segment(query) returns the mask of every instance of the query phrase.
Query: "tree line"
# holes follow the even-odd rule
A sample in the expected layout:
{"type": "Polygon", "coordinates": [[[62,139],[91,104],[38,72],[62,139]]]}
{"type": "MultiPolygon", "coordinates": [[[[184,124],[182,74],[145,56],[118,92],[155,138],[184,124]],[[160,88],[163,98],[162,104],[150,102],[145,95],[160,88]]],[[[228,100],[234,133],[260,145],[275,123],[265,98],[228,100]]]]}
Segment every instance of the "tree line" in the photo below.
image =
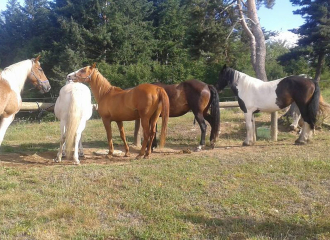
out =
{"type": "MultiPolygon", "coordinates": [[[[240,16],[235,6],[236,0],[83,0],[26,0],[22,5],[16,0],[9,0],[5,11],[1,11],[0,24],[0,69],[14,63],[41,54],[42,67],[51,81],[54,93],[58,93],[59,88],[63,85],[67,74],[82,67],[96,62],[100,71],[113,85],[125,88],[135,86],[141,83],[159,81],[166,83],[175,83],[194,78],[213,84],[217,79],[221,66],[225,64],[250,75],[255,75],[250,61],[249,40],[239,23],[240,16]]],[[[309,18],[305,24],[315,20],[321,26],[319,37],[324,36],[321,41],[314,42],[318,47],[316,52],[311,41],[302,40],[296,49],[287,49],[284,42],[271,42],[267,44],[266,69],[269,80],[292,74],[308,73],[313,74],[321,52],[323,57],[322,66],[329,67],[329,38],[330,34],[329,7],[327,0],[304,1],[290,0],[294,4],[304,6],[318,3],[323,12],[314,16],[314,12],[295,12],[309,18]],[[321,24],[317,17],[323,21],[321,24]]],[[[270,1],[260,0],[257,3],[271,7],[270,1]]],[[[298,33],[311,35],[301,27],[298,33]]],[[[274,34],[263,29],[266,38],[274,34]]],[[[327,68],[322,69],[327,72],[327,68]]]]}

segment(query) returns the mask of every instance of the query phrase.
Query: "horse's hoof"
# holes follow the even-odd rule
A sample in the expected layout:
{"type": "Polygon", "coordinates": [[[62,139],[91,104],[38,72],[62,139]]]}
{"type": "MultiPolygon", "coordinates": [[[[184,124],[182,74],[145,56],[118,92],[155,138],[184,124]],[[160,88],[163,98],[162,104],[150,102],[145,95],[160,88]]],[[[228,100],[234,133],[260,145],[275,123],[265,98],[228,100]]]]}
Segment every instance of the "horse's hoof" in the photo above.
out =
{"type": "Polygon", "coordinates": [[[307,142],[302,140],[297,139],[295,142],[295,145],[303,145],[307,144],[307,142]]]}
{"type": "Polygon", "coordinates": [[[149,155],[145,155],[144,158],[145,159],[149,159],[151,157],[149,155]]]}
{"type": "Polygon", "coordinates": [[[107,154],[106,157],[108,159],[112,159],[113,155],[111,154],[107,154]]]}
{"type": "Polygon", "coordinates": [[[135,159],[137,160],[142,158],[143,155],[137,155],[135,159]]]}
{"type": "Polygon", "coordinates": [[[295,125],[290,125],[290,130],[293,131],[299,131],[299,128],[294,126],[295,125]]]}
{"type": "Polygon", "coordinates": [[[255,144],[252,142],[246,142],[244,141],[242,145],[245,146],[252,146],[255,144]]]}
{"type": "Polygon", "coordinates": [[[80,165],[80,161],[74,161],[74,165],[80,165]]]}
{"type": "Polygon", "coordinates": [[[61,161],[61,159],[57,158],[56,158],[52,160],[56,163],[60,163],[61,161]]]}
{"type": "Polygon", "coordinates": [[[195,152],[199,152],[203,150],[205,146],[203,145],[199,145],[195,150],[195,152]]]}

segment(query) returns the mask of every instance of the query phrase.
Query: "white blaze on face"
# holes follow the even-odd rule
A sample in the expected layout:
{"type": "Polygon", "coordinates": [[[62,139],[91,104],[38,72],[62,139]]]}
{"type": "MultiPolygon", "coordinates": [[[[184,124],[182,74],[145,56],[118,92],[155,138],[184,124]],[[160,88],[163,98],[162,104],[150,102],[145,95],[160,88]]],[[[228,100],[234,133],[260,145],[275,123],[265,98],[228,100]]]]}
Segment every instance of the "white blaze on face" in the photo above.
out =
{"type": "Polygon", "coordinates": [[[79,71],[83,69],[83,68],[80,69],[67,75],[67,79],[68,81],[71,80],[75,80],[77,78],[76,75],[79,71]]]}

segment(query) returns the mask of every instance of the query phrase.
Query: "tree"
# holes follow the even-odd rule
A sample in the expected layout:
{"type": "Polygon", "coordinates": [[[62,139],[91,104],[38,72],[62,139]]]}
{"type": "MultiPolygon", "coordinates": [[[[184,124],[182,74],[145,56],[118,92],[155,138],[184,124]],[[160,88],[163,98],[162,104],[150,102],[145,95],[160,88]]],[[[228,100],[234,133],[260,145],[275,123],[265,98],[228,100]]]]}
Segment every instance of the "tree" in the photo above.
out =
{"type": "Polygon", "coordinates": [[[266,50],[265,40],[263,32],[261,28],[257,13],[257,5],[263,4],[267,7],[271,8],[273,6],[274,0],[268,1],[263,1],[247,0],[244,3],[243,0],[237,0],[237,4],[239,11],[240,18],[241,24],[245,32],[248,36],[250,40],[251,62],[255,71],[257,78],[267,82],[267,76],[265,68],[266,50]],[[251,23],[248,26],[247,20],[251,23]]]}
{"type": "Polygon", "coordinates": [[[326,57],[329,58],[330,48],[330,5],[328,0],[290,0],[293,5],[302,7],[293,13],[301,15],[305,18],[305,23],[298,28],[297,32],[301,37],[298,41],[299,47],[306,47],[311,46],[313,50],[312,55],[314,62],[316,62],[316,68],[315,79],[319,81],[326,57]]]}

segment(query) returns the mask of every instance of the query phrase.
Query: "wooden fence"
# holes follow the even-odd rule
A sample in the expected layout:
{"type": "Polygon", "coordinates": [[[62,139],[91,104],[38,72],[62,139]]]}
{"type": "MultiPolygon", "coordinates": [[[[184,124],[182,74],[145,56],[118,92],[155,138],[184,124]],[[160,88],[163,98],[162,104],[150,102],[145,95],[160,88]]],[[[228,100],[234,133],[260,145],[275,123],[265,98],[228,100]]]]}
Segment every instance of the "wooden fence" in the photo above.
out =
{"type": "MultiPolygon", "coordinates": [[[[23,102],[20,110],[23,111],[32,111],[45,110],[51,112],[55,111],[54,110],[54,103],[33,102],[23,102]]],[[[236,101],[231,101],[229,102],[220,102],[220,108],[230,108],[239,107],[238,102],[236,101]]],[[[97,110],[97,104],[93,104],[94,111],[95,110],[97,110]]]]}
{"type": "MultiPolygon", "coordinates": [[[[21,111],[45,111],[53,112],[54,110],[54,103],[33,102],[23,102],[22,104],[21,111]]],[[[272,115],[272,119],[271,130],[272,140],[277,141],[277,112],[275,116],[274,112],[272,115]]],[[[239,105],[237,101],[229,101],[227,102],[219,102],[220,108],[232,108],[239,107],[239,105]]],[[[141,140],[140,132],[136,131],[135,130],[134,137],[134,143],[135,145],[140,146],[140,138],[141,140]]],[[[139,129],[137,125],[138,124],[140,124],[140,121],[136,121],[135,125],[136,123],[135,129],[139,129]]],[[[93,109],[97,111],[97,104],[93,104],[93,109]]]]}

